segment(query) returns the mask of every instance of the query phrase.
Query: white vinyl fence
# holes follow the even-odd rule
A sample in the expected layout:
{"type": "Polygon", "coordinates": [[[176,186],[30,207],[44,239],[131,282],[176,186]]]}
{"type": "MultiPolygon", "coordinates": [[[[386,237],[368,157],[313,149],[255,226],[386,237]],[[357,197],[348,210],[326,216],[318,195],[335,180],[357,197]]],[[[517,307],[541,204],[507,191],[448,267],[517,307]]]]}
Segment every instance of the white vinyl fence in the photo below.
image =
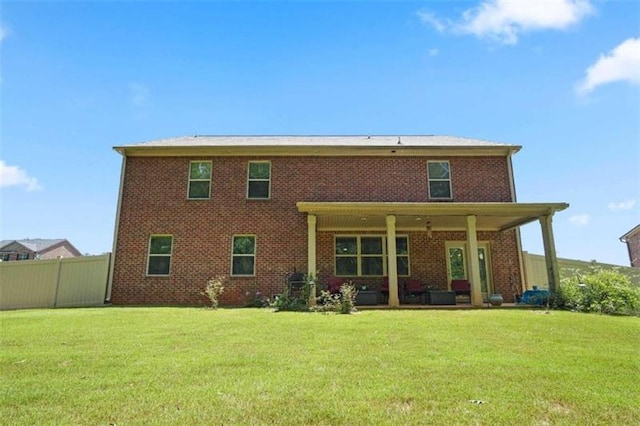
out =
{"type": "Polygon", "coordinates": [[[31,308],[75,307],[100,306],[104,304],[109,272],[110,253],[98,256],[89,256],[48,260],[35,260],[0,262],[0,310],[31,308]]]}
{"type": "MultiPolygon", "coordinates": [[[[573,276],[576,272],[581,273],[586,273],[593,267],[598,267],[606,269],[614,269],[630,277],[631,281],[640,285],[640,268],[635,268],[617,265],[568,259],[558,258],[558,264],[560,271],[560,278],[567,278],[573,276]]],[[[530,289],[535,285],[541,288],[548,288],[548,281],[545,258],[543,255],[532,254],[527,252],[523,252],[523,258],[525,270],[527,288],[530,289]]]]}

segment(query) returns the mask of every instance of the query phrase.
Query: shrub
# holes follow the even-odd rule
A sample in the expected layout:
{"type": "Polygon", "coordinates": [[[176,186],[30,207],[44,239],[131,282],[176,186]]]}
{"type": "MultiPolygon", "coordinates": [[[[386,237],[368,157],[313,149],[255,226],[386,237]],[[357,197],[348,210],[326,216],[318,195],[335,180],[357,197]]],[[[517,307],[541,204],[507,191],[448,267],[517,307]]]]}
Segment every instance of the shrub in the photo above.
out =
{"type": "Polygon", "coordinates": [[[274,299],[271,303],[270,306],[276,310],[274,311],[308,311],[308,300],[304,300],[300,297],[295,297],[290,295],[288,291],[282,294],[274,297],[274,299]]]}
{"type": "Polygon", "coordinates": [[[326,313],[328,312],[332,312],[344,314],[349,314],[355,311],[355,300],[357,293],[355,286],[350,283],[341,285],[339,294],[333,294],[323,290],[317,300],[317,305],[312,308],[313,311],[326,313]]]}
{"type": "Polygon", "coordinates": [[[288,286],[282,294],[278,296],[276,296],[270,306],[277,311],[308,311],[309,309],[308,303],[315,280],[313,276],[305,275],[302,287],[293,293],[288,286]]]}
{"type": "Polygon", "coordinates": [[[568,309],[581,312],[594,312],[608,314],[631,315],[640,315],[640,289],[632,284],[629,277],[613,269],[606,269],[594,267],[585,276],[577,273],[573,276],[562,280],[557,293],[552,299],[551,304],[555,307],[568,309]]]}
{"type": "Polygon", "coordinates": [[[226,277],[219,276],[210,279],[207,283],[205,290],[201,293],[208,298],[211,304],[211,309],[217,309],[219,305],[219,296],[223,293],[224,289],[224,282],[226,281],[226,277]]]}

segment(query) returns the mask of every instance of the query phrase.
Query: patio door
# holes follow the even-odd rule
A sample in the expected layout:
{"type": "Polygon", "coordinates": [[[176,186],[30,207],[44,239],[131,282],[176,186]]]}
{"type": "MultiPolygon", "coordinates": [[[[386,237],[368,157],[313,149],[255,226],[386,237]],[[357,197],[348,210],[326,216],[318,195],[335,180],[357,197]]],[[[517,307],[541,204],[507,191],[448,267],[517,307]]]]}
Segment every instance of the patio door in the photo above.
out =
{"type": "MultiPolygon", "coordinates": [[[[466,242],[448,242],[444,244],[446,245],[448,280],[449,284],[454,279],[469,279],[470,273],[467,260],[468,250],[466,242]]],[[[493,286],[491,276],[490,251],[488,242],[478,242],[478,250],[477,254],[479,263],[481,283],[481,287],[483,295],[483,299],[487,299],[489,293],[493,293],[493,286]]]]}

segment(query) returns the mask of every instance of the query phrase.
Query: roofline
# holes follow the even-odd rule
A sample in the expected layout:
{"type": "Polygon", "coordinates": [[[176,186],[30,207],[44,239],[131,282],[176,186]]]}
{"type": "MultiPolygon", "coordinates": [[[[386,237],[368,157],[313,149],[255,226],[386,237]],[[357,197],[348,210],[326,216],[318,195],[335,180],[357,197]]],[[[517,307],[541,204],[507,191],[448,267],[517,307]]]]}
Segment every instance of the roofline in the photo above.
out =
{"type": "Polygon", "coordinates": [[[516,216],[520,217],[504,226],[500,231],[512,229],[532,222],[544,216],[552,215],[569,207],[569,203],[526,203],[504,202],[464,202],[460,203],[454,202],[439,203],[429,202],[297,202],[298,212],[321,215],[369,215],[373,214],[396,215],[460,216],[467,216],[471,215],[505,217],[516,216]]]}
{"type": "Polygon", "coordinates": [[[640,224],[636,226],[628,232],[621,236],[619,239],[621,242],[626,243],[629,237],[631,237],[637,233],[640,232],[640,224]]]}
{"type": "Polygon", "coordinates": [[[238,156],[257,155],[302,156],[394,156],[438,155],[459,156],[469,155],[474,156],[488,155],[493,156],[509,156],[519,151],[522,147],[518,145],[503,144],[489,141],[463,137],[453,137],[445,135],[195,135],[156,140],[138,144],[120,145],[112,148],[123,156],[238,156]],[[403,143],[402,137],[409,139],[422,138],[445,139],[449,138],[470,141],[468,145],[443,141],[439,145],[415,144],[410,141],[403,143]],[[353,138],[353,142],[334,141],[339,138],[348,139],[353,138]],[[265,143],[256,143],[246,139],[265,140],[265,143]],[[331,140],[338,143],[322,143],[322,139],[331,140]],[[202,143],[198,143],[197,138],[202,138],[202,143]],[[378,142],[376,143],[366,143],[369,140],[378,142]],[[276,143],[279,138],[284,143],[276,143]],[[392,144],[388,139],[395,140],[392,144]],[[387,139],[384,143],[381,138],[387,139]]]}
{"type": "Polygon", "coordinates": [[[468,156],[508,156],[519,151],[522,147],[517,145],[493,146],[409,146],[405,145],[393,146],[357,146],[343,145],[331,146],[309,145],[302,146],[286,145],[275,146],[241,145],[236,146],[187,146],[183,147],[175,146],[114,146],[114,150],[124,156],[236,156],[259,155],[294,156],[414,156],[419,155],[468,156]]]}

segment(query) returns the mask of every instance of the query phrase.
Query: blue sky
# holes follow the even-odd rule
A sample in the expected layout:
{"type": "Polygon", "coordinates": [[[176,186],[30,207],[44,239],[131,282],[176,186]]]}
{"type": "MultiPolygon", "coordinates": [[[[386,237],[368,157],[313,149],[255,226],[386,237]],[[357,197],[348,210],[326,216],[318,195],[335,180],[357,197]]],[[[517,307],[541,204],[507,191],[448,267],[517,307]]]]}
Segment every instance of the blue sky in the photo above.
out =
{"type": "MultiPolygon", "coordinates": [[[[628,265],[626,247],[617,239],[640,222],[640,2],[569,0],[509,3],[499,0],[456,2],[204,2],[113,1],[107,2],[6,1],[0,5],[1,177],[2,205],[0,239],[68,238],[80,251],[95,254],[111,251],[121,159],[112,146],[180,135],[205,134],[438,134],[471,137],[524,146],[514,158],[518,202],[569,202],[571,207],[553,218],[558,256],[628,265]]],[[[524,250],[543,253],[539,223],[522,227],[524,250]]]]}

